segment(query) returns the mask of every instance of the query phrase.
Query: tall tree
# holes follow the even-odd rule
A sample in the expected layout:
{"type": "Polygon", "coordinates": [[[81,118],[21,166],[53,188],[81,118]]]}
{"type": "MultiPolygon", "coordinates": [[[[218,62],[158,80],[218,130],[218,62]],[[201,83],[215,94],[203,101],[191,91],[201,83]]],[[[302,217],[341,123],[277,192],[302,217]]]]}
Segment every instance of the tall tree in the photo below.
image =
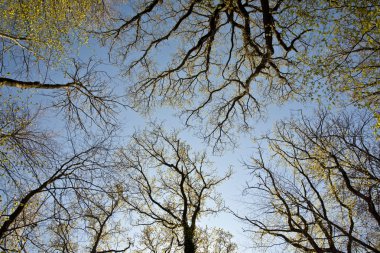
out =
{"type": "Polygon", "coordinates": [[[89,119],[92,124],[101,124],[105,127],[112,122],[112,117],[118,102],[112,91],[108,74],[99,70],[100,60],[86,59],[82,61],[78,59],[77,52],[80,46],[87,42],[89,35],[85,30],[97,22],[96,18],[106,15],[105,5],[100,1],[95,0],[77,1],[68,1],[64,0],[54,1],[32,1],[28,0],[16,1],[0,0],[0,18],[2,19],[0,26],[0,88],[9,87],[20,89],[38,89],[42,94],[54,97],[49,105],[65,112],[68,121],[84,129],[89,119]]]}
{"type": "Polygon", "coordinates": [[[306,94],[313,97],[327,89],[327,97],[334,101],[343,93],[351,96],[351,102],[368,107],[378,116],[379,40],[378,7],[377,0],[340,2],[324,0],[314,1],[237,0],[205,1],[190,0],[174,1],[130,1],[122,10],[103,30],[103,38],[110,40],[110,49],[115,61],[125,63],[124,72],[137,81],[130,89],[132,105],[144,112],[154,109],[156,105],[169,105],[181,109],[187,126],[199,126],[199,120],[207,131],[201,131],[205,138],[219,144],[233,140],[233,129],[248,130],[253,126],[250,119],[260,117],[267,103],[280,103],[293,98],[306,98],[306,94]]]}
{"type": "MultiPolygon", "coordinates": [[[[129,178],[127,182],[131,188],[128,195],[124,197],[124,201],[139,215],[138,224],[143,225],[154,225],[167,232],[159,232],[161,236],[166,233],[170,236],[162,246],[166,247],[168,253],[174,249],[182,248],[185,253],[195,253],[197,248],[197,239],[198,221],[203,216],[221,211],[223,207],[219,197],[215,192],[215,187],[230,176],[229,172],[220,178],[209,168],[211,164],[206,160],[206,152],[194,153],[186,143],[179,138],[177,132],[166,134],[160,126],[141,133],[137,133],[132,136],[132,141],[128,147],[120,152],[120,162],[121,169],[127,171],[129,178]]],[[[146,244],[152,246],[151,242],[146,244]]]]}
{"type": "MultiPolygon", "coordinates": [[[[138,249],[131,252],[136,253],[161,253],[159,252],[172,253],[183,251],[183,247],[180,247],[175,234],[159,225],[154,224],[145,227],[143,230],[138,242],[138,249]]],[[[233,236],[228,232],[220,228],[206,229],[198,229],[196,231],[196,243],[197,247],[196,252],[205,253],[237,253],[237,244],[232,241],[233,236]]]]}
{"type": "Polygon", "coordinates": [[[337,99],[344,103],[349,102],[368,109],[372,111],[377,119],[377,124],[380,124],[380,116],[379,111],[380,105],[379,96],[380,92],[379,81],[380,74],[379,69],[380,63],[379,59],[380,39],[379,6],[377,1],[369,0],[359,2],[348,0],[346,1],[319,1],[305,2],[299,5],[304,11],[299,10],[299,15],[306,27],[315,27],[314,31],[310,34],[308,42],[310,46],[306,53],[307,54],[303,59],[309,67],[305,74],[306,85],[311,88],[311,92],[320,91],[316,93],[321,95],[320,89],[324,90],[327,97],[335,103],[337,99]],[[346,95],[349,97],[348,101],[346,95]]]}
{"type": "MultiPolygon", "coordinates": [[[[107,223],[118,223],[110,217],[115,215],[116,210],[123,209],[118,204],[116,189],[107,188],[109,181],[116,182],[113,178],[111,156],[112,150],[106,135],[98,140],[95,139],[87,143],[82,140],[78,144],[73,141],[58,145],[55,135],[51,132],[45,131],[38,123],[38,112],[33,113],[28,107],[28,103],[8,99],[2,102],[3,107],[0,111],[0,192],[0,248],[5,252],[41,250],[39,251],[59,250],[59,245],[65,245],[66,251],[75,252],[76,237],[69,237],[69,231],[77,232],[82,230],[86,220],[93,225],[87,227],[94,229],[89,232],[87,243],[96,252],[114,247],[127,247],[128,245],[114,243],[110,245],[111,241],[106,235],[114,233],[113,229],[107,229],[107,223]],[[56,225],[54,230],[61,239],[56,241],[49,228],[56,225]],[[99,197],[103,201],[95,201],[99,197]],[[91,211],[84,207],[91,207],[91,211]]],[[[124,234],[120,228],[120,236],[124,234]]]]}
{"type": "Polygon", "coordinates": [[[219,228],[209,229],[205,228],[201,233],[197,242],[199,246],[198,252],[207,253],[233,253],[238,252],[237,244],[233,242],[232,238],[233,238],[232,234],[224,230],[219,228]]]}
{"type": "Polygon", "coordinates": [[[111,52],[116,54],[115,60],[126,61],[125,73],[137,78],[135,85],[130,88],[132,104],[143,111],[152,110],[156,104],[169,105],[183,109],[188,127],[196,120],[206,120],[206,132],[203,132],[206,139],[213,140],[218,144],[227,140],[233,142],[230,129],[235,126],[246,130],[250,128],[249,119],[259,116],[263,106],[269,102],[279,102],[287,100],[300,91],[296,83],[298,63],[292,53],[305,48],[302,39],[309,29],[302,29],[292,10],[296,1],[243,1],[239,0],[227,1],[200,1],[196,0],[168,1],[154,0],[150,1],[135,1],[127,4],[123,10],[128,9],[127,13],[119,13],[104,31],[104,37],[111,40],[111,52]],[[161,53],[165,49],[165,55],[161,53]]]}
{"type": "Polygon", "coordinates": [[[288,247],[287,251],[306,252],[380,252],[380,239],[379,235],[380,217],[380,143],[374,139],[371,127],[374,119],[369,113],[341,114],[335,117],[323,109],[313,119],[302,116],[300,120],[289,121],[279,123],[273,135],[264,138],[267,142],[272,153],[270,158],[260,148],[257,156],[253,157],[253,164],[248,165],[257,180],[247,188],[247,192],[255,196],[256,209],[262,215],[248,216],[243,218],[252,228],[253,233],[257,234],[260,239],[268,239],[271,244],[266,246],[277,244],[284,244],[288,247]]]}
{"type": "Polygon", "coordinates": [[[0,5],[2,6],[0,13],[2,20],[0,28],[0,37],[2,40],[4,50],[25,50],[24,53],[30,52],[39,60],[51,57],[50,53],[54,52],[54,59],[59,60],[63,54],[67,53],[67,47],[71,47],[73,43],[84,42],[88,39],[88,34],[78,29],[85,29],[89,24],[95,20],[95,16],[101,14],[105,7],[101,1],[93,0],[70,1],[64,0],[49,0],[45,1],[41,0],[32,1],[26,0],[17,1],[1,0],[0,5]]]}

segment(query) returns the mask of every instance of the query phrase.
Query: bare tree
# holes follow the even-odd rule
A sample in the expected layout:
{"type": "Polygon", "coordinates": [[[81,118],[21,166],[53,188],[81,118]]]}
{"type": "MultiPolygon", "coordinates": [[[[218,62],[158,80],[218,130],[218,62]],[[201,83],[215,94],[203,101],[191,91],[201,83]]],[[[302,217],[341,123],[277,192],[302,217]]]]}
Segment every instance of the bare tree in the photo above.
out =
{"type": "MultiPolygon", "coordinates": [[[[59,156],[55,153],[43,156],[38,164],[30,164],[20,165],[16,168],[5,168],[13,173],[7,172],[6,176],[1,179],[4,188],[1,190],[6,194],[6,198],[2,199],[1,208],[1,216],[2,220],[0,228],[1,248],[7,251],[17,250],[17,241],[28,241],[33,244],[38,242],[31,242],[29,239],[34,229],[59,215],[54,208],[50,208],[55,203],[69,216],[74,214],[66,198],[70,195],[70,191],[76,187],[83,190],[85,186],[85,182],[95,176],[100,165],[106,167],[106,163],[97,160],[105,147],[99,143],[81,151],[77,151],[73,154],[67,157],[59,156]]],[[[97,182],[86,182],[93,187],[86,189],[96,191],[97,182]]]]}
{"type": "Polygon", "coordinates": [[[113,252],[126,252],[131,246],[130,240],[126,237],[125,224],[121,224],[127,214],[129,213],[126,207],[122,205],[121,194],[123,193],[119,187],[115,187],[115,189],[102,189],[104,194],[100,193],[92,196],[82,196],[82,206],[86,209],[82,211],[83,215],[87,222],[86,229],[92,238],[91,243],[88,251],[92,253],[113,252]],[[118,215],[122,216],[123,218],[116,219],[114,218],[118,215]]]}
{"type": "Polygon", "coordinates": [[[197,243],[199,246],[198,252],[207,253],[233,253],[238,252],[236,243],[233,242],[232,238],[233,238],[232,234],[220,228],[216,228],[210,229],[207,228],[202,230],[199,234],[201,234],[198,239],[197,243]]]}
{"type": "MultiPolygon", "coordinates": [[[[121,202],[119,196],[120,193],[114,185],[101,184],[99,179],[94,182],[88,182],[88,178],[86,183],[77,184],[69,190],[67,188],[64,197],[71,199],[64,201],[61,200],[54,203],[54,217],[42,228],[45,232],[44,237],[50,239],[51,243],[41,243],[38,249],[49,252],[89,252],[93,253],[110,252],[126,252],[131,246],[131,241],[128,236],[128,231],[126,225],[125,217],[128,215],[128,211],[121,202]],[[88,187],[91,183],[92,187],[88,187]]],[[[106,177],[111,178],[110,174],[102,173],[106,177]]],[[[82,175],[80,179],[86,179],[82,175]]]]}
{"type": "Polygon", "coordinates": [[[219,197],[215,193],[215,187],[230,176],[230,172],[221,177],[216,176],[214,172],[208,168],[211,164],[207,161],[205,152],[193,153],[190,148],[184,141],[180,140],[177,133],[166,134],[161,127],[157,126],[152,130],[147,130],[142,133],[137,133],[132,136],[132,141],[126,149],[120,151],[121,169],[126,171],[129,177],[128,182],[131,189],[128,195],[124,197],[124,201],[140,216],[136,223],[140,225],[151,225],[158,226],[167,232],[170,236],[165,247],[167,252],[171,252],[178,247],[183,248],[185,253],[196,252],[197,246],[196,232],[198,228],[197,223],[200,217],[221,211],[223,207],[219,197]]]}
{"type": "Polygon", "coordinates": [[[5,91],[7,86],[13,89],[31,89],[39,91],[38,93],[50,98],[44,106],[54,107],[58,111],[65,111],[67,122],[74,123],[71,125],[85,129],[90,128],[89,124],[101,125],[104,129],[115,123],[116,106],[121,105],[119,98],[113,92],[109,74],[99,69],[103,67],[100,60],[94,60],[94,57],[80,60],[77,54],[78,48],[90,37],[84,30],[95,22],[97,15],[106,14],[105,6],[101,2],[87,1],[72,1],[68,3],[61,1],[56,2],[52,1],[18,2],[4,0],[0,14],[3,21],[0,25],[0,88],[5,91]]]}
{"type": "Polygon", "coordinates": [[[153,109],[156,104],[169,105],[183,108],[187,126],[198,120],[207,119],[207,131],[203,132],[206,139],[215,140],[218,144],[232,140],[230,129],[235,126],[246,130],[250,128],[249,119],[258,116],[266,103],[283,101],[300,91],[296,84],[297,69],[299,62],[291,55],[299,49],[305,48],[301,38],[309,29],[302,29],[292,8],[299,3],[291,1],[243,1],[239,0],[227,1],[200,1],[196,0],[168,1],[153,0],[151,1],[133,1],[122,9],[128,9],[128,13],[121,13],[113,19],[103,31],[103,37],[111,41],[111,54],[116,52],[116,60],[127,60],[126,74],[137,77],[136,83],[130,90],[130,96],[134,106],[144,111],[153,109]],[[159,52],[165,49],[165,54],[159,52]]]}
{"type": "MultiPolygon", "coordinates": [[[[169,230],[157,224],[145,226],[138,242],[138,249],[133,251],[135,253],[158,253],[163,252],[168,253],[172,253],[183,251],[182,247],[178,245],[176,235],[169,230]]],[[[237,252],[237,246],[232,239],[233,235],[223,229],[217,228],[210,229],[208,228],[202,229],[198,227],[196,230],[195,243],[197,247],[195,252],[204,253],[233,253],[237,252]]]]}
{"type": "Polygon", "coordinates": [[[85,130],[92,124],[105,129],[111,129],[115,124],[115,116],[118,106],[124,106],[120,101],[118,97],[114,94],[110,85],[111,79],[106,72],[98,70],[100,63],[91,59],[86,63],[73,59],[71,64],[73,68],[63,71],[63,75],[66,76],[67,82],[63,83],[50,82],[46,80],[38,81],[26,81],[22,79],[18,79],[6,77],[0,77],[0,87],[9,87],[21,89],[33,89],[40,90],[39,94],[49,98],[50,103],[44,104],[44,107],[53,108],[60,112],[63,111],[66,120],[73,127],[85,130]]]}
{"type": "Polygon", "coordinates": [[[7,100],[4,107],[0,111],[1,118],[0,151],[0,192],[0,248],[4,251],[10,252],[36,249],[47,252],[61,249],[64,252],[74,252],[82,247],[71,233],[82,233],[84,238],[84,229],[86,221],[90,224],[87,244],[92,246],[92,252],[100,252],[113,249],[117,250],[128,248],[128,242],[124,238],[124,243],[118,243],[116,236],[112,239],[108,236],[118,231],[120,237],[124,235],[121,225],[108,229],[108,224],[117,224],[117,219],[113,218],[116,212],[123,209],[119,204],[118,195],[116,187],[105,187],[111,182],[117,184],[112,170],[113,166],[111,152],[110,139],[106,136],[92,142],[79,141],[80,145],[70,140],[67,145],[58,144],[53,134],[42,129],[38,124],[38,112],[34,113],[29,110],[28,103],[7,100]]]}
{"type": "Polygon", "coordinates": [[[253,161],[253,165],[248,165],[256,179],[256,183],[249,185],[245,191],[255,197],[256,211],[262,213],[242,218],[252,227],[251,231],[260,237],[264,243],[267,238],[270,242],[268,246],[279,244],[284,244],[288,247],[287,251],[306,252],[380,252],[380,236],[379,232],[380,220],[380,159],[379,155],[380,149],[379,142],[374,136],[371,127],[375,121],[371,115],[365,112],[345,113],[335,116],[321,109],[314,118],[308,118],[302,115],[300,120],[293,120],[277,124],[274,135],[265,137],[271,152],[271,157],[261,148],[253,161]]]}

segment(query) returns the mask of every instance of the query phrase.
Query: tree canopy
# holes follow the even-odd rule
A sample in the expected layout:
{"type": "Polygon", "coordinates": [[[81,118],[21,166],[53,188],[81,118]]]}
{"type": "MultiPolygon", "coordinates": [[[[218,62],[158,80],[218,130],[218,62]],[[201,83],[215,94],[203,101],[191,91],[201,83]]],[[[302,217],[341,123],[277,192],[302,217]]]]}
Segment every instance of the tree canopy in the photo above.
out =
{"type": "Polygon", "coordinates": [[[126,13],[121,12],[110,26],[105,28],[104,35],[111,43],[110,51],[115,55],[115,61],[126,64],[122,72],[130,76],[137,76],[135,84],[129,89],[132,104],[141,111],[152,110],[157,105],[169,105],[180,108],[187,126],[193,126],[197,120],[204,123],[204,137],[218,144],[228,139],[232,129],[250,130],[252,126],[252,118],[258,118],[268,103],[282,103],[293,98],[298,99],[322,93],[324,89],[328,89],[328,96],[335,99],[343,92],[352,97],[350,101],[371,109],[378,116],[378,49],[379,41],[378,6],[376,1],[365,1],[360,3],[349,1],[339,4],[323,1],[304,2],[296,1],[164,1],[132,1],[128,7],[135,11],[126,13]],[[165,55],[161,54],[161,50],[165,50],[165,55]]]}
{"type": "Polygon", "coordinates": [[[238,221],[257,248],[303,252],[379,252],[380,160],[379,132],[380,126],[380,84],[379,80],[380,6],[376,0],[359,1],[244,0],[0,0],[0,249],[5,252],[151,252],[222,253],[241,251],[227,226],[209,226],[208,219],[222,214],[238,221]],[[246,180],[244,211],[225,200],[219,191],[231,176],[231,163],[241,180],[246,180]],[[271,131],[268,123],[264,124],[268,135],[259,126],[270,117],[279,118],[271,131]],[[258,148],[250,161],[245,155],[252,146],[258,148]],[[302,111],[296,113],[286,110],[292,102],[302,111]],[[252,182],[243,175],[243,169],[252,173],[252,182]],[[250,144],[245,150],[239,149],[239,141],[250,144]],[[275,116],[280,105],[288,112],[275,116]],[[225,154],[227,149],[234,151],[233,157],[225,154]],[[309,106],[314,106],[315,112],[310,113],[309,106]]]}
{"type": "Polygon", "coordinates": [[[247,165],[257,179],[257,183],[249,185],[247,193],[261,192],[257,200],[261,199],[260,208],[262,214],[259,218],[247,216],[243,218],[260,237],[276,237],[280,244],[285,244],[305,252],[379,252],[379,236],[378,229],[380,225],[379,192],[380,181],[379,177],[380,149],[379,142],[374,140],[370,126],[373,122],[373,118],[367,113],[332,115],[326,111],[320,111],[314,118],[302,116],[300,120],[282,122],[277,125],[274,134],[265,138],[273,155],[269,161],[264,159],[264,149],[258,149],[258,155],[253,158],[253,165],[247,165]]]}
{"type": "Polygon", "coordinates": [[[127,149],[121,151],[120,156],[121,169],[127,171],[128,179],[126,179],[130,188],[129,194],[124,198],[126,203],[141,217],[137,220],[137,224],[155,225],[161,229],[157,232],[160,236],[154,243],[150,237],[156,232],[148,227],[144,232],[144,243],[149,251],[158,251],[175,252],[182,249],[186,253],[198,252],[198,243],[201,231],[198,224],[200,217],[220,212],[223,208],[220,197],[215,194],[215,187],[229,177],[230,173],[218,178],[210,169],[211,164],[207,160],[205,152],[193,153],[188,145],[178,137],[177,133],[166,134],[159,125],[152,130],[148,130],[144,133],[132,135],[132,141],[127,149]]]}

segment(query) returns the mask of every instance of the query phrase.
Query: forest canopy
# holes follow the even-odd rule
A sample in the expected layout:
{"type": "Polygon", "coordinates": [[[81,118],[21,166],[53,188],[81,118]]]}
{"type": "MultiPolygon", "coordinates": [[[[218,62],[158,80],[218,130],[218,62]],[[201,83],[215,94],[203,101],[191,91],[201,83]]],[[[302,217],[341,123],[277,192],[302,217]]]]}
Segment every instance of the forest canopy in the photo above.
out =
{"type": "Polygon", "coordinates": [[[239,0],[73,0],[0,0],[0,250],[6,252],[156,252],[215,253],[257,250],[296,252],[380,252],[380,67],[380,4],[374,0],[357,1],[239,0]],[[243,245],[237,229],[250,237],[250,246],[243,245]],[[223,198],[235,190],[241,202],[223,198]],[[232,179],[241,185],[231,186],[232,179]]]}

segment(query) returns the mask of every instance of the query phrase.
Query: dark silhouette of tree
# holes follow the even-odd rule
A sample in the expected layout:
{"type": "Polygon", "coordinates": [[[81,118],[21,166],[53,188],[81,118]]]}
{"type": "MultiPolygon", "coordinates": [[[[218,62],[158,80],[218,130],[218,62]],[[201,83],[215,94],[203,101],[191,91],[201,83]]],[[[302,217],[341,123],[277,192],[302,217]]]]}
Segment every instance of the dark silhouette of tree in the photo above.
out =
{"type": "Polygon", "coordinates": [[[78,48],[88,40],[89,36],[84,30],[94,24],[97,16],[104,16],[106,12],[102,3],[94,1],[37,1],[31,2],[25,1],[17,2],[5,0],[1,4],[0,16],[2,20],[0,27],[0,88],[9,87],[13,89],[31,89],[39,91],[39,94],[48,95],[44,98],[51,103],[43,105],[66,113],[65,117],[72,127],[84,129],[90,128],[88,124],[94,124],[106,128],[110,128],[111,124],[115,124],[116,107],[121,104],[117,97],[112,90],[111,79],[108,73],[100,70],[101,61],[93,58],[82,60],[76,55],[78,48]]]}
{"type": "Polygon", "coordinates": [[[252,227],[252,232],[258,235],[262,240],[267,239],[273,244],[284,244],[289,247],[287,251],[293,250],[304,252],[379,252],[380,200],[380,143],[374,138],[372,126],[374,119],[370,114],[361,112],[350,113],[340,113],[337,117],[322,109],[313,117],[308,118],[302,115],[300,120],[292,120],[278,123],[272,136],[264,137],[271,151],[270,155],[260,148],[257,155],[253,159],[253,164],[248,165],[256,179],[254,184],[250,184],[246,191],[256,197],[256,210],[260,210],[261,215],[241,217],[252,227]]]}
{"type": "Polygon", "coordinates": [[[209,229],[206,228],[200,232],[201,235],[199,236],[197,244],[199,245],[199,247],[198,252],[207,253],[231,253],[238,252],[238,249],[236,244],[232,241],[233,236],[229,232],[219,228],[209,229]]]}
{"type": "MultiPolygon", "coordinates": [[[[177,132],[165,133],[159,125],[152,130],[147,130],[141,133],[137,133],[132,136],[132,141],[127,148],[120,152],[120,167],[127,172],[129,177],[127,181],[131,189],[123,199],[140,218],[136,221],[138,225],[146,225],[158,227],[158,231],[162,230],[167,232],[156,232],[162,235],[166,233],[171,237],[166,237],[165,243],[160,242],[160,250],[170,252],[174,249],[183,248],[184,253],[196,252],[197,246],[197,223],[201,216],[216,213],[222,210],[222,202],[215,192],[215,187],[230,176],[230,172],[220,178],[209,168],[211,164],[207,161],[205,152],[197,153],[192,152],[189,146],[179,138],[177,132]]],[[[146,241],[147,252],[154,252],[155,242],[146,241]]],[[[148,239],[150,232],[145,231],[144,236],[148,239]]]]}
{"type": "Polygon", "coordinates": [[[293,98],[302,99],[314,97],[322,90],[327,90],[325,96],[335,102],[341,98],[342,92],[351,96],[350,101],[368,108],[378,117],[378,87],[379,65],[378,60],[379,42],[377,1],[371,0],[359,2],[355,1],[333,2],[325,0],[311,1],[228,0],[214,1],[200,1],[196,0],[168,1],[153,0],[149,1],[135,1],[124,5],[98,34],[102,34],[103,43],[110,45],[111,59],[118,63],[125,63],[124,73],[136,82],[130,89],[130,98],[133,106],[144,113],[152,110],[158,105],[169,105],[180,110],[187,126],[203,126],[201,132],[205,139],[216,144],[234,141],[233,129],[250,130],[253,125],[251,120],[260,117],[267,104],[280,103],[293,98]]]}
{"type": "Polygon", "coordinates": [[[265,216],[241,216],[259,237],[274,240],[268,245],[284,244],[294,251],[327,252],[379,251],[380,202],[379,191],[379,143],[371,132],[380,130],[379,52],[380,36],[378,26],[379,4],[373,0],[358,1],[234,0],[164,0],[133,1],[51,0],[19,1],[1,0],[0,7],[0,121],[0,247],[3,251],[88,252],[237,252],[236,246],[227,231],[219,229],[210,230],[199,227],[199,218],[223,210],[223,205],[214,188],[231,174],[219,177],[210,169],[205,152],[193,153],[188,145],[179,138],[177,132],[165,133],[160,126],[133,135],[130,145],[115,156],[115,147],[110,142],[117,124],[121,96],[128,96],[131,107],[144,114],[150,113],[157,105],[175,108],[188,127],[198,127],[203,138],[217,151],[224,151],[224,145],[235,143],[237,134],[252,131],[254,121],[265,115],[266,105],[297,99],[306,100],[317,97],[322,101],[341,102],[368,109],[373,115],[357,113],[353,116],[345,114],[335,117],[321,110],[315,120],[301,115],[301,119],[281,122],[277,125],[274,135],[264,137],[274,156],[268,157],[261,147],[251,167],[257,181],[246,189],[261,202],[265,216]],[[67,134],[57,135],[49,124],[39,124],[42,113],[52,114],[51,108],[65,119],[67,134]],[[27,101],[4,99],[3,94],[16,94],[15,90],[34,90],[43,96],[35,110],[27,101]],[[115,94],[114,89],[120,92],[119,82],[110,75],[117,68],[121,77],[128,78],[127,93],[115,94]],[[130,220],[141,226],[140,239],[130,240],[126,226],[130,220]],[[109,62],[115,63],[114,68],[105,68],[104,59],[97,59],[99,45],[109,48],[109,62]],[[85,52],[83,61],[78,58],[79,49],[89,41],[97,55],[91,57],[85,52]]]}
{"type": "MultiPolygon", "coordinates": [[[[112,239],[107,238],[118,231],[119,235],[123,235],[122,225],[110,228],[108,224],[116,224],[115,213],[122,209],[115,186],[107,186],[109,182],[118,183],[113,178],[111,157],[112,149],[110,143],[110,137],[105,136],[88,142],[82,141],[78,144],[72,140],[65,144],[58,145],[56,138],[52,133],[42,129],[39,124],[39,112],[31,112],[28,106],[28,102],[15,101],[8,99],[0,112],[0,125],[1,129],[0,138],[0,197],[0,249],[6,252],[39,250],[43,251],[60,250],[60,245],[65,247],[64,252],[76,252],[80,248],[75,248],[76,241],[74,236],[70,236],[69,230],[76,233],[84,230],[83,226],[88,223],[87,245],[91,245],[90,252],[100,252],[114,248],[119,249],[129,248],[128,242],[125,237],[123,243],[117,243],[116,236],[112,239]],[[60,239],[53,239],[54,232],[60,239]],[[50,234],[49,226],[54,228],[50,234]]],[[[82,239],[87,237],[82,231],[82,239]]]]}
{"type": "MultiPolygon", "coordinates": [[[[138,243],[139,249],[132,251],[135,253],[144,253],[148,252],[153,253],[165,252],[166,253],[183,252],[183,247],[179,246],[175,235],[171,231],[156,224],[144,227],[138,243]]],[[[201,229],[197,228],[196,233],[196,239],[195,243],[197,246],[196,252],[207,253],[232,253],[237,252],[237,246],[232,239],[233,236],[228,232],[222,229],[217,228],[211,229],[201,229]]]]}
{"type": "Polygon", "coordinates": [[[137,1],[125,6],[128,12],[117,15],[103,32],[103,38],[110,40],[111,46],[111,54],[116,53],[115,60],[127,61],[125,73],[137,77],[136,84],[130,88],[130,97],[134,106],[144,111],[153,109],[158,104],[182,108],[186,118],[186,126],[192,126],[194,121],[207,119],[205,138],[220,144],[226,141],[233,141],[230,132],[233,125],[246,130],[250,128],[249,120],[259,115],[263,106],[267,103],[284,101],[300,91],[295,82],[298,61],[292,54],[304,46],[302,39],[309,29],[302,30],[292,9],[296,3],[292,1],[243,1],[239,0],[227,1],[166,1],[155,0],[151,1],[137,1]],[[159,50],[166,50],[165,55],[159,50]]]}

